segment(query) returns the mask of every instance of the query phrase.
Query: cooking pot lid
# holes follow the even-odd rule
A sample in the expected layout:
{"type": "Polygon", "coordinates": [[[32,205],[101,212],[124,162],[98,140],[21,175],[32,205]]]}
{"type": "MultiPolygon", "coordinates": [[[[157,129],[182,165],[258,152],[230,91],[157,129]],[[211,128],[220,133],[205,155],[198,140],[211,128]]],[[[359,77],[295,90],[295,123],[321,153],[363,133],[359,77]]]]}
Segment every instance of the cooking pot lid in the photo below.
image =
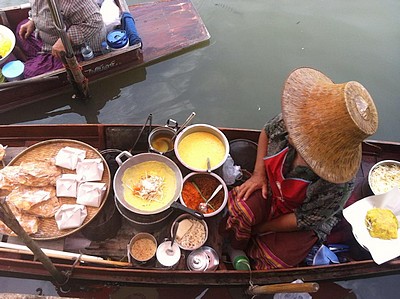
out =
{"type": "Polygon", "coordinates": [[[239,165],[241,168],[246,170],[252,173],[254,169],[255,164],[257,155],[257,147],[258,149],[257,143],[250,140],[244,139],[236,139],[231,141],[230,142],[230,154],[233,160],[235,165],[239,165]]]}
{"type": "Polygon", "coordinates": [[[120,48],[126,45],[128,41],[128,37],[125,30],[113,30],[107,34],[107,42],[110,47],[115,48],[120,48]]]}

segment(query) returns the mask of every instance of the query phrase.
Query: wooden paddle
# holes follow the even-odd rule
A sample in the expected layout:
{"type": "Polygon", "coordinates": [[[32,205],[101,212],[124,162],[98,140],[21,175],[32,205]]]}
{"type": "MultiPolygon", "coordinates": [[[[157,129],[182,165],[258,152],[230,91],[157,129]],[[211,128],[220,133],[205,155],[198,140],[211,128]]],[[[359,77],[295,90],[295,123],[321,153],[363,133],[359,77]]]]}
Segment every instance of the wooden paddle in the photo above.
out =
{"type": "Polygon", "coordinates": [[[266,294],[285,293],[314,293],[318,291],[319,287],[318,283],[313,282],[311,283],[286,283],[269,285],[257,286],[251,286],[246,292],[246,294],[251,295],[262,295],[266,294]]]}

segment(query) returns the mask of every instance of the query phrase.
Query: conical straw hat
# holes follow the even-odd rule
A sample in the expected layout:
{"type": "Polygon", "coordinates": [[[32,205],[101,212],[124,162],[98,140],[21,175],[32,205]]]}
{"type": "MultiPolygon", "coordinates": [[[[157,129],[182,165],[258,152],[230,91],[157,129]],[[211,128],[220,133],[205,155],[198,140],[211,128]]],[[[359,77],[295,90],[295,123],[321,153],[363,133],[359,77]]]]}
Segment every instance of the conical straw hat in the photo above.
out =
{"type": "Polygon", "coordinates": [[[362,153],[361,145],[363,140],[376,132],[378,125],[378,116],[376,107],[369,93],[360,83],[353,81],[337,84],[320,72],[310,68],[300,68],[293,71],[287,79],[284,85],[282,97],[282,113],[291,141],[298,152],[315,173],[325,180],[335,183],[342,183],[351,180],[356,174],[360,165],[362,153]]]}

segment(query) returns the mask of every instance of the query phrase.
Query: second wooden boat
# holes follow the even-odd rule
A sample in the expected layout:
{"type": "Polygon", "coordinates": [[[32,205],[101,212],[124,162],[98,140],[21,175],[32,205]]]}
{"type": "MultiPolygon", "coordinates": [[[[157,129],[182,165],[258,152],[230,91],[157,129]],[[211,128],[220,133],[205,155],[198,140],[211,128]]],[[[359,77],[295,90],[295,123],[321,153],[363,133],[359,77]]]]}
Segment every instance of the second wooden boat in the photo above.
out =
{"type": "MultiPolygon", "coordinates": [[[[123,12],[127,8],[134,18],[137,30],[142,40],[141,44],[132,45],[127,48],[105,54],[81,63],[83,74],[88,79],[89,83],[108,78],[126,71],[145,66],[187,51],[197,46],[204,46],[209,39],[210,35],[199,14],[190,0],[164,0],[127,6],[124,0],[115,0],[123,12]]],[[[0,84],[0,113],[4,112],[32,103],[53,97],[68,92],[73,93],[66,71],[62,69],[20,81],[0,84]]],[[[25,5],[0,9],[0,24],[5,25],[14,31],[18,23],[27,17],[29,8],[25,5]]],[[[17,57],[19,52],[14,51],[17,57]]]]}

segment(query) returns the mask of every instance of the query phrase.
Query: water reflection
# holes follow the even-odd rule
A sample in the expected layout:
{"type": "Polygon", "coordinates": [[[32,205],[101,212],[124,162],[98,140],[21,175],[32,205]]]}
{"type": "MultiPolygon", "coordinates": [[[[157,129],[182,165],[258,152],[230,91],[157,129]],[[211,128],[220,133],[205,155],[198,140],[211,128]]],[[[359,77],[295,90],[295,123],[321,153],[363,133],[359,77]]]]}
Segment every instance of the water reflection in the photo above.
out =
{"type": "MultiPolygon", "coordinates": [[[[68,291],[62,291],[51,283],[47,281],[28,279],[22,279],[6,277],[0,277],[1,293],[13,293],[51,296],[104,299],[108,298],[113,299],[175,299],[179,298],[196,299],[213,299],[217,298],[230,299],[250,299],[251,297],[245,293],[248,287],[242,286],[221,287],[215,286],[210,287],[201,285],[188,287],[180,286],[167,286],[151,285],[143,286],[121,285],[110,283],[93,282],[89,284],[73,283],[68,291]]],[[[400,274],[373,278],[350,280],[346,282],[337,282],[337,283],[326,281],[319,283],[320,287],[318,292],[311,294],[313,299],[355,299],[398,298],[398,291],[397,282],[400,278],[400,274]]],[[[279,298],[278,295],[262,295],[255,297],[262,299],[279,298]]],[[[292,299],[300,297],[291,297],[287,294],[279,299],[292,299]]]]}

